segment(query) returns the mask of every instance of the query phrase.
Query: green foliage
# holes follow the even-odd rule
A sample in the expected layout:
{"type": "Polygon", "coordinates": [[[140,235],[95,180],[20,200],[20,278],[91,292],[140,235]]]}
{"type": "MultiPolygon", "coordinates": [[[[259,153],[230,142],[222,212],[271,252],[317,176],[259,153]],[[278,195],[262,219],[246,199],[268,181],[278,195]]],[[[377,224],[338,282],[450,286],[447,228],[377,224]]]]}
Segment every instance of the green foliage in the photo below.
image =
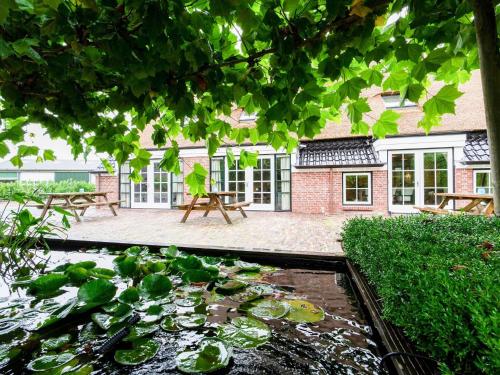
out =
{"type": "Polygon", "coordinates": [[[10,200],[14,194],[19,193],[30,195],[39,199],[43,199],[43,193],[55,193],[78,192],[81,190],[86,191],[95,191],[95,185],[83,181],[65,180],[66,181],[52,182],[20,182],[0,183],[0,200],[10,200]]]}
{"type": "MultiPolygon", "coordinates": [[[[376,85],[384,90],[399,91],[412,100],[425,97],[425,116],[419,124],[427,131],[440,123],[442,113],[454,112],[453,103],[457,96],[456,86],[468,79],[470,71],[479,67],[471,6],[467,0],[417,2],[412,0],[360,1],[179,1],[151,0],[147,2],[111,0],[68,1],[50,0],[42,1],[8,0],[0,4],[0,24],[3,31],[0,37],[0,106],[4,127],[0,135],[0,157],[8,152],[7,142],[22,143],[28,123],[40,123],[51,137],[67,140],[75,156],[92,150],[113,155],[120,164],[130,159],[132,180],[140,179],[139,170],[147,164],[151,154],[140,147],[139,138],[147,124],[153,123],[152,139],[155,146],[167,147],[162,163],[164,169],[179,172],[177,137],[204,142],[210,155],[229,138],[238,144],[262,142],[291,151],[299,138],[316,136],[329,120],[336,119],[347,106],[353,132],[381,136],[396,132],[396,119],[387,115],[377,121],[365,116],[366,108],[359,100],[362,90],[376,85]],[[226,120],[235,106],[257,113],[255,128],[232,127],[226,120]],[[427,91],[431,80],[442,81],[445,86],[437,95],[427,91]],[[392,16],[400,15],[392,24],[383,25],[392,16]]],[[[45,160],[53,159],[51,152],[40,152],[36,146],[19,145],[11,161],[18,166],[29,155],[45,160]]],[[[200,165],[187,177],[191,193],[203,195],[206,172],[200,165]]],[[[252,155],[243,155],[245,165],[253,165],[252,155]]]]}
{"type": "Polygon", "coordinates": [[[418,216],[387,219],[350,219],[345,226],[343,236],[344,248],[348,257],[357,264],[375,287],[383,303],[384,317],[402,328],[420,349],[445,364],[457,374],[497,374],[500,370],[500,348],[498,340],[500,329],[499,310],[500,280],[500,259],[498,251],[500,244],[500,219],[461,215],[451,216],[439,217],[418,216]]]}

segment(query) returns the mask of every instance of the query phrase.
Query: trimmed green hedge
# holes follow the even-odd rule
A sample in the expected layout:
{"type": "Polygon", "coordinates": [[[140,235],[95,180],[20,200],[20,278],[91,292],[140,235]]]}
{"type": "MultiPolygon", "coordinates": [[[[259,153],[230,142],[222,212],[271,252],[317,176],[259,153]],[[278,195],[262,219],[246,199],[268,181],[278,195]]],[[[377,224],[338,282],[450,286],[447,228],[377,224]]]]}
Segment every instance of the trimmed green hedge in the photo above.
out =
{"type": "Polygon", "coordinates": [[[95,191],[95,185],[84,181],[64,180],[65,181],[53,182],[22,182],[0,183],[0,200],[9,200],[13,193],[35,194],[39,199],[41,193],[55,193],[74,192],[78,192],[82,189],[85,191],[95,191]]]}
{"type": "Polygon", "coordinates": [[[344,226],[343,239],[346,256],[359,266],[382,299],[384,317],[404,329],[409,338],[413,340],[419,349],[447,366],[451,372],[458,374],[500,374],[500,218],[488,218],[468,215],[432,217],[420,216],[389,218],[356,218],[348,221],[344,226]]]}

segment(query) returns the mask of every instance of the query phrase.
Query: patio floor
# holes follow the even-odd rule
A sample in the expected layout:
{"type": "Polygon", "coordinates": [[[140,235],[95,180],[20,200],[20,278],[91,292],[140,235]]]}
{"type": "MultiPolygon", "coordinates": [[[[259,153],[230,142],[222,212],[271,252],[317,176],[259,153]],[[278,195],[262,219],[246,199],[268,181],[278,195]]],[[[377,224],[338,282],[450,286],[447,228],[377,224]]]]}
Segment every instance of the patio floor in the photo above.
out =
{"type": "Polygon", "coordinates": [[[303,253],[317,253],[342,254],[339,240],[342,224],[348,216],[330,216],[301,214],[286,212],[263,212],[247,211],[248,218],[244,220],[238,212],[229,212],[233,225],[226,224],[219,212],[213,212],[206,218],[202,217],[203,212],[197,211],[193,212],[186,223],[180,224],[183,211],[160,209],[120,209],[116,218],[106,209],[95,209],[87,211],[80,224],[70,219],[72,225],[68,233],[68,239],[137,243],[145,243],[167,245],[173,244],[186,247],[202,247],[235,248],[246,250],[252,250],[303,253]]]}

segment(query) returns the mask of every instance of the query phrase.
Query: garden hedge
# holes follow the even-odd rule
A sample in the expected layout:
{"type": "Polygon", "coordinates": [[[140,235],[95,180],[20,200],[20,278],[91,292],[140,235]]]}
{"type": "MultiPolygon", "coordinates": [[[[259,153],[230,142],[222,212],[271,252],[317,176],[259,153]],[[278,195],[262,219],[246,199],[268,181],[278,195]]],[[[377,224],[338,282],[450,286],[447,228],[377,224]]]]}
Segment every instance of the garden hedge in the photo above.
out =
{"type": "Polygon", "coordinates": [[[18,193],[33,194],[39,198],[41,198],[41,193],[58,193],[86,191],[95,191],[95,185],[87,182],[74,180],[67,180],[56,182],[22,182],[0,183],[0,200],[9,200],[13,193],[18,193]]]}
{"type": "Polygon", "coordinates": [[[468,215],[432,217],[419,215],[390,218],[357,218],[350,220],[344,225],[343,244],[347,257],[359,266],[382,300],[384,318],[403,328],[407,335],[420,350],[439,361],[444,372],[460,374],[500,374],[500,218],[488,218],[468,215]]]}

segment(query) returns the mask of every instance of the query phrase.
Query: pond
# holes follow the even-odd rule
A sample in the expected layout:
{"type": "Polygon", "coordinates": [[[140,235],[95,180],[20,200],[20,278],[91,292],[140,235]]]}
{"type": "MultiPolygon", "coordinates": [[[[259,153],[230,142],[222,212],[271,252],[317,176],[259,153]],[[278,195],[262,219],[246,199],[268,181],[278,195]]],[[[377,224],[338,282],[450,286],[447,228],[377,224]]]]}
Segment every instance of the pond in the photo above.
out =
{"type": "Polygon", "coordinates": [[[28,374],[35,370],[48,374],[174,374],[216,371],[221,374],[379,374],[380,351],[371,328],[358,302],[347,275],[340,271],[291,268],[279,268],[244,262],[234,258],[198,257],[180,253],[174,248],[164,249],[164,256],[150,253],[136,247],[116,260],[116,256],[106,250],[87,252],[51,252],[50,267],[56,271],[49,274],[69,276],[65,283],[47,293],[33,286],[34,280],[21,281],[16,291],[10,294],[5,285],[1,288],[0,313],[0,370],[6,374],[28,374]],[[135,313],[141,320],[125,332],[125,339],[117,342],[104,354],[95,354],[92,349],[99,348],[115,333],[126,326],[135,313]],[[91,305],[85,296],[96,292],[87,287],[97,280],[104,283],[98,288],[101,294],[111,283],[117,288],[110,296],[94,295],[91,305]],[[140,276],[127,277],[128,258],[135,258],[140,276]],[[172,286],[164,290],[163,278],[167,274],[172,286]],[[206,276],[218,270],[217,277],[206,276]],[[71,267],[70,262],[84,267],[71,267]]]}

